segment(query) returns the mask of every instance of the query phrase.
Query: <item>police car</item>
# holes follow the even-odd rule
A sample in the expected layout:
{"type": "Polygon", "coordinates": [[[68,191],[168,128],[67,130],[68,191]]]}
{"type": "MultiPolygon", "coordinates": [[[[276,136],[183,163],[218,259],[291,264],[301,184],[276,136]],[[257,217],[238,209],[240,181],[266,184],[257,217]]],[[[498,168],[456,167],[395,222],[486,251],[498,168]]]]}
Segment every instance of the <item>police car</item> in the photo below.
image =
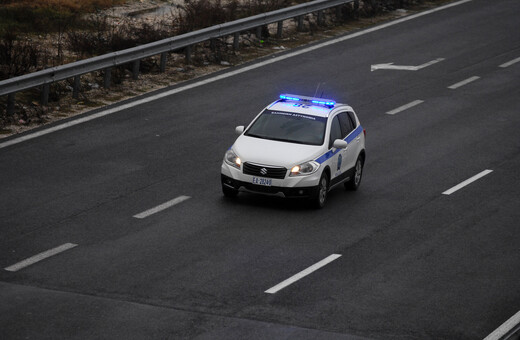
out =
{"type": "Polygon", "coordinates": [[[322,208],[325,204],[329,190],[342,183],[347,189],[356,190],[360,186],[365,158],[365,133],[352,107],[327,99],[287,94],[281,94],[280,98],[261,111],[247,127],[239,126],[234,130],[240,135],[225,154],[221,169],[221,178],[223,194],[228,197],[234,197],[241,191],[265,194],[281,195],[285,197],[308,197],[317,208],[322,208]]]}

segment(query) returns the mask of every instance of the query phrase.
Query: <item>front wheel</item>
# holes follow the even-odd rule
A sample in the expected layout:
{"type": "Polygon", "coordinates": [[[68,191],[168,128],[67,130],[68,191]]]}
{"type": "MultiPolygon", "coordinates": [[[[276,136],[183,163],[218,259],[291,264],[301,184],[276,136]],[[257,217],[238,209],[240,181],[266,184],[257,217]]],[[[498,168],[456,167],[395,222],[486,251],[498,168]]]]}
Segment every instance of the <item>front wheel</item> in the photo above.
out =
{"type": "Polygon", "coordinates": [[[362,176],[363,171],[364,161],[363,157],[360,155],[357,159],[354,169],[354,173],[352,177],[349,181],[344,184],[346,189],[350,190],[355,191],[359,188],[361,182],[362,176]]]}
{"type": "Polygon", "coordinates": [[[321,177],[319,182],[318,189],[315,195],[311,200],[314,207],[318,209],[319,209],[323,208],[326,202],[329,186],[329,179],[327,174],[323,173],[321,177]]]}

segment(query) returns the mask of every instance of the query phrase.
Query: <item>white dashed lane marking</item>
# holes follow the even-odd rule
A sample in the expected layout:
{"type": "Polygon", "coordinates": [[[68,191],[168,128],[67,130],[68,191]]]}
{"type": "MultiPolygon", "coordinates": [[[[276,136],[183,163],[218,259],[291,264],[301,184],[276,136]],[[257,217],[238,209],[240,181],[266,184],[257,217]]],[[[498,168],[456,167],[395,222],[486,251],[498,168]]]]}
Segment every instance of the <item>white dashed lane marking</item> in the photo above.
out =
{"type": "Polygon", "coordinates": [[[182,202],[191,198],[190,196],[180,196],[176,198],[162,204],[153,208],[147,210],[141,213],[137,214],[133,216],[135,218],[142,219],[159,212],[169,208],[182,202]]]}
{"type": "Polygon", "coordinates": [[[450,86],[447,87],[450,89],[456,89],[468,84],[477,80],[481,78],[477,76],[474,76],[454,84],[450,86]]]}
{"type": "Polygon", "coordinates": [[[401,112],[411,108],[420,104],[424,102],[423,100],[416,100],[412,102],[402,106],[390,111],[386,112],[386,114],[393,115],[394,115],[401,112]]]}
{"type": "Polygon", "coordinates": [[[484,170],[478,174],[468,179],[457,185],[442,193],[442,194],[446,195],[450,195],[475,181],[487,175],[492,172],[494,171],[492,170],[484,170]]]}
{"type": "Polygon", "coordinates": [[[13,265],[5,268],[6,271],[15,272],[19,270],[41,261],[45,259],[75,247],[77,246],[77,244],[67,243],[57,247],[38,254],[13,265]]]}
{"type": "MultiPolygon", "coordinates": [[[[520,324],[520,311],[519,311],[493,332],[487,336],[484,340],[497,340],[501,339],[516,326],[520,324]]],[[[511,339],[517,338],[515,337],[511,337],[511,339]]]]}
{"type": "Polygon", "coordinates": [[[504,68],[508,67],[516,63],[520,62],[520,57],[515,59],[514,59],[510,61],[500,65],[499,67],[504,68]]]}
{"type": "Polygon", "coordinates": [[[333,254],[315,264],[302,271],[286,280],[271,288],[265,291],[265,293],[274,294],[284,288],[290,285],[308,275],[326,265],[342,256],[343,255],[337,254],[333,254]]]}

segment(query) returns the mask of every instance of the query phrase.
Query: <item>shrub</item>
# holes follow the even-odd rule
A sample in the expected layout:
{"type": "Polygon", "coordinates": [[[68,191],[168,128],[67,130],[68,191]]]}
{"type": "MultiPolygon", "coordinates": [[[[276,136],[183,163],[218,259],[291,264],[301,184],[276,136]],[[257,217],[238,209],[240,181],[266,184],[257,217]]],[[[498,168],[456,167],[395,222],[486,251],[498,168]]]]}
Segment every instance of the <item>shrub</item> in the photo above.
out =
{"type": "Polygon", "coordinates": [[[240,17],[246,17],[279,9],[291,6],[291,1],[287,0],[245,0],[242,5],[240,17]]]}
{"type": "Polygon", "coordinates": [[[190,32],[199,29],[223,23],[227,21],[231,21],[236,19],[236,10],[238,6],[238,0],[231,0],[225,6],[221,0],[184,0],[184,5],[179,7],[180,11],[177,15],[178,25],[178,33],[180,34],[190,32]]]}
{"type": "Polygon", "coordinates": [[[42,54],[37,44],[35,44],[29,40],[25,39],[18,39],[14,33],[9,32],[0,38],[0,79],[4,79],[25,74],[30,72],[37,68],[41,58],[42,54]]]}
{"type": "Polygon", "coordinates": [[[131,19],[127,19],[118,24],[110,23],[106,16],[97,14],[90,17],[89,21],[88,29],[84,30],[75,30],[69,31],[66,35],[66,45],[69,50],[75,53],[80,59],[83,58],[107,53],[125,49],[167,38],[174,34],[171,24],[164,20],[151,23],[145,22],[138,22],[131,19]]]}

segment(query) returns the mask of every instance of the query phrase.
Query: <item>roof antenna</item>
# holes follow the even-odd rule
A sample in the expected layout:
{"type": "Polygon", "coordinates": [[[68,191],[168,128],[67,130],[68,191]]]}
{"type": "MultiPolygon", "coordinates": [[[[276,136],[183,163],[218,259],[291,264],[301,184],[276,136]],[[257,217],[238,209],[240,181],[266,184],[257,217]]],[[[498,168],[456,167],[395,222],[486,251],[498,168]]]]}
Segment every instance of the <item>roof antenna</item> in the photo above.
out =
{"type": "Polygon", "coordinates": [[[322,83],[318,83],[317,87],[315,91],[314,97],[316,97],[317,94],[319,90],[322,83]]]}

